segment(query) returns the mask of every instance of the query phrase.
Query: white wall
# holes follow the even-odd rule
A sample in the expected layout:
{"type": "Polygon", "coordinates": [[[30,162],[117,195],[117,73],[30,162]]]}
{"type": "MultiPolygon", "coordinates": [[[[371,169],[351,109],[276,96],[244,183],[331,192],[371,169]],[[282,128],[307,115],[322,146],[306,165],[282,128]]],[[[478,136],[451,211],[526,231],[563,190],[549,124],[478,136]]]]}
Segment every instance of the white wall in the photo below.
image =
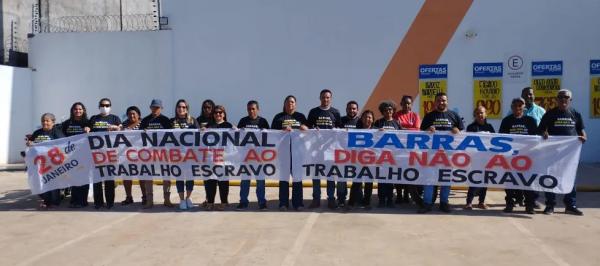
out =
{"type": "MultiPolygon", "coordinates": [[[[169,17],[170,31],[123,33],[82,33],[39,35],[32,40],[30,63],[37,71],[33,73],[34,123],[42,112],[50,111],[66,117],[71,102],[82,100],[91,112],[96,114],[97,100],[104,97],[112,98],[115,112],[121,116],[128,105],[139,105],[146,115],[151,98],[162,98],[168,116],[172,115],[174,102],[179,98],[186,98],[192,105],[192,113],[199,114],[201,101],[209,97],[226,106],[230,120],[235,122],[245,114],[245,103],[252,98],[261,102],[262,115],[270,120],[281,109],[283,98],[289,94],[297,95],[299,111],[306,113],[317,104],[320,89],[331,88],[334,92],[334,105],[343,110],[345,102],[352,99],[365,103],[424,2],[386,0],[373,3],[359,0],[303,1],[284,0],[206,1],[163,1],[163,15],[169,17]]],[[[589,120],[589,59],[600,59],[600,27],[594,25],[600,5],[598,1],[574,2],[533,0],[535,1],[475,1],[438,62],[449,64],[449,95],[452,108],[457,109],[469,123],[472,106],[472,62],[502,62],[515,52],[525,57],[527,74],[531,60],[564,60],[563,85],[573,90],[575,107],[583,114],[590,138],[583,150],[583,161],[598,162],[600,139],[592,134],[600,130],[599,120],[589,120]],[[477,32],[476,38],[465,38],[466,31],[477,32]]],[[[508,99],[519,96],[521,88],[529,85],[529,76],[521,83],[504,82],[504,114],[508,109],[508,99]]]]}
{"type": "MultiPolygon", "coordinates": [[[[16,163],[23,161],[19,152],[25,149],[24,140],[25,134],[32,133],[31,122],[31,108],[32,104],[31,97],[31,70],[24,68],[17,68],[8,66],[0,65],[0,164],[16,163]]],[[[38,118],[38,125],[40,124],[38,118]]]]}

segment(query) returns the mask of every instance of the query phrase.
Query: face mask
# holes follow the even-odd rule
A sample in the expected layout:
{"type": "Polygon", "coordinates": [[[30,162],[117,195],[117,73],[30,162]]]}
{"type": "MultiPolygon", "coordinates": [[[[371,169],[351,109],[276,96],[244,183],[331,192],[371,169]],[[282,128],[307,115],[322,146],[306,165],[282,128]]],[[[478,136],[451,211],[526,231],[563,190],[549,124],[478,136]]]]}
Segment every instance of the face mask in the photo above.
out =
{"type": "Polygon", "coordinates": [[[99,109],[102,114],[104,115],[108,115],[110,112],[110,107],[100,107],[99,109]]]}

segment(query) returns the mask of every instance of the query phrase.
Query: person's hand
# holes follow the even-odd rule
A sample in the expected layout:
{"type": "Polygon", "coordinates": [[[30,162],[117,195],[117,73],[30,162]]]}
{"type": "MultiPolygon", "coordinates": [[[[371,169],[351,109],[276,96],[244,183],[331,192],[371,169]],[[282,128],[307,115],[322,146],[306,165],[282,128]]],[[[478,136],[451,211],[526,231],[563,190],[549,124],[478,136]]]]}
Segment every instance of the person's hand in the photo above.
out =
{"type": "Polygon", "coordinates": [[[88,133],[92,130],[88,127],[84,127],[84,129],[83,129],[85,133],[88,133]]]}
{"type": "Polygon", "coordinates": [[[300,128],[300,130],[304,131],[310,129],[305,125],[301,125],[300,128]]]}
{"type": "Polygon", "coordinates": [[[582,144],[586,142],[587,139],[586,136],[580,136],[578,137],[579,139],[582,143],[582,144]]]}
{"type": "Polygon", "coordinates": [[[435,133],[436,131],[435,127],[433,126],[431,126],[426,130],[430,133],[435,133]]]}
{"type": "Polygon", "coordinates": [[[286,126],[284,130],[288,132],[291,132],[292,130],[293,129],[289,126],[286,126]]]}
{"type": "Polygon", "coordinates": [[[385,131],[385,129],[383,128],[379,128],[379,131],[385,131]]]}
{"type": "Polygon", "coordinates": [[[26,140],[26,146],[30,147],[31,145],[32,147],[33,142],[29,140],[26,140]]]}
{"type": "Polygon", "coordinates": [[[461,132],[460,131],[457,127],[453,127],[451,131],[453,134],[457,134],[461,132]]]}

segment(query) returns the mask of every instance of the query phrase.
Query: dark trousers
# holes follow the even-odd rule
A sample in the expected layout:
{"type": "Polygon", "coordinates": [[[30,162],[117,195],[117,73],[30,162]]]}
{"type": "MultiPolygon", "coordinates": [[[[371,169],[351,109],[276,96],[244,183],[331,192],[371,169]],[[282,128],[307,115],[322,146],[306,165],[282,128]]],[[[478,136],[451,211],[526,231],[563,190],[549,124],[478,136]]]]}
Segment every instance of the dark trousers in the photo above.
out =
{"type": "Polygon", "coordinates": [[[369,183],[365,183],[353,182],[350,191],[350,197],[348,203],[350,206],[354,206],[357,204],[361,204],[366,206],[370,205],[372,194],[373,187],[373,183],[367,182],[369,183]],[[363,189],[363,185],[364,187],[364,192],[363,189]]]}
{"type": "Polygon", "coordinates": [[[533,207],[538,196],[538,194],[536,191],[524,190],[506,189],[505,191],[506,195],[505,197],[506,205],[509,206],[515,206],[515,205],[521,193],[524,197],[525,205],[527,207],[533,207]]]}
{"type": "Polygon", "coordinates": [[[184,183],[185,185],[185,191],[193,191],[194,184],[194,180],[179,181],[179,179],[176,183],[177,192],[179,193],[183,193],[184,191],[184,183]]]}
{"type": "Polygon", "coordinates": [[[104,183],[104,195],[106,198],[106,205],[110,207],[114,206],[115,190],[115,181],[113,180],[106,180],[108,181],[94,183],[93,185],[94,197],[94,205],[97,207],[104,205],[103,188],[102,183],[104,183]]]}
{"type": "Polygon", "coordinates": [[[43,200],[45,205],[49,206],[52,205],[58,206],[60,204],[61,200],[61,196],[60,189],[55,189],[57,190],[51,190],[43,193],[39,195],[42,200],[43,200]]]}
{"type": "Polygon", "coordinates": [[[379,183],[378,186],[378,193],[379,205],[388,204],[393,204],[393,192],[394,186],[393,184],[379,183]]]}
{"type": "MultiPolygon", "coordinates": [[[[294,208],[303,207],[303,186],[301,181],[299,182],[292,182],[292,207],[294,208]]],[[[284,207],[289,208],[289,181],[279,181],[279,207],[284,207]]]]}
{"type": "Polygon", "coordinates": [[[70,203],[82,206],[87,206],[87,201],[89,190],[89,184],[85,184],[87,185],[79,186],[75,186],[71,187],[71,199],[70,203]]]}
{"type": "MultiPolygon", "coordinates": [[[[572,191],[569,193],[564,195],[563,197],[563,201],[565,205],[566,208],[575,207],[576,207],[576,187],[574,186],[572,191]]],[[[546,200],[545,204],[548,206],[553,207],[556,205],[556,193],[546,192],[545,195],[546,200]]]]}
{"type": "Polygon", "coordinates": [[[220,181],[212,179],[205,181],[206,186],[207,202],[212,204],[215,200],[217,190],[217,186],[218,186],[221,203],[227,204],[228,202],[229,185],[229,181],[220,181]]]}
{"type": "Polygon", "coordinates": [[[479,195],[478,202],[480,203],[484,203],[486,197],[487,189],[486,187],[469,187],[466,199],[466,203],[468,204],[472,204],[472,202],[475,196],[478,195],[479,195]]]}
{"type": "Polygon", "coordinates": [[[396,194],[397,194],[396,198],[396,202],[400,203],[401,201],[407,202],[409,201],[410,189],[409,190],[410,185],[400,184],[395,184],[393,185],[396,190],[396,194]]]}

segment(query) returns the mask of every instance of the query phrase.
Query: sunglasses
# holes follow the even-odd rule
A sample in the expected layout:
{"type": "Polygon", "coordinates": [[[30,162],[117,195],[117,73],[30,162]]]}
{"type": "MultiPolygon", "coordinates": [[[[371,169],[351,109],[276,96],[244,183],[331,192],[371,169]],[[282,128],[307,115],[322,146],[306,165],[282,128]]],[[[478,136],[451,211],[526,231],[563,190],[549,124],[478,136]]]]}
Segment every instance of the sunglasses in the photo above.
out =
{"type": "Polygon", "coordinates": [[[571,97],[564,95],[560,95],[556,98],[561,99],[568,99],[571,97]]]}
{"type": "Polygon", "coordinates": [[[109,107],[112,105],[108,104],[100,104],[99,107],[109,107]]]}

